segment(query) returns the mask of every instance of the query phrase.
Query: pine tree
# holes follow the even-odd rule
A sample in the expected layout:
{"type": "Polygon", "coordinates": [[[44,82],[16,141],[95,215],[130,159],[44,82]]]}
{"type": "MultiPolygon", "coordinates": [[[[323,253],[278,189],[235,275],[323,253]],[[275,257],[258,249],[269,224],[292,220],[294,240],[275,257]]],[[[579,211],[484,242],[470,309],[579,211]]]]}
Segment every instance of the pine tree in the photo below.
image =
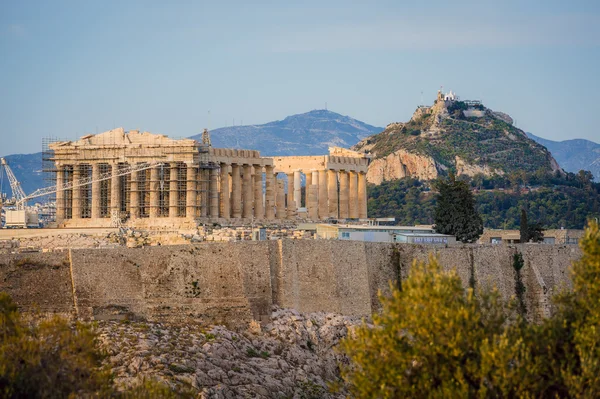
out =
{"type": "Polygon", "coordinates": [[[454,235],[456,239],[464,243],[474,242],[480,237],[483,232],[483,222],[475,207],[475,199],[468,186],[465,182],[456,180],[454,174],[450,173],[448,180],[439,180],[436,185],[439,193],[437,197],[437,206],[434,212],[435,229],[437,233],[454,235]]]}

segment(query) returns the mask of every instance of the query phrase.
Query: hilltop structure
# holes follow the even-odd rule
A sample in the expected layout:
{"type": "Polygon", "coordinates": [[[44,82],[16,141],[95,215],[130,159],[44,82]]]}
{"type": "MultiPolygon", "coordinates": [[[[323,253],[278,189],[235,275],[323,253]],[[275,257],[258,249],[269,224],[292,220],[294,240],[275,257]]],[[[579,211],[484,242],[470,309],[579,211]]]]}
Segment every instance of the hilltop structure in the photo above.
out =
{"type": "Polygon", "coordinates": [[[539,171],[563,173],[558,164],[546,148],[527,137],[526,133],[514,126],[513,120],[509,115],[486,108],[479,100],[461,100],[457,94],[451,91],[446,94],[440,89],[432,106],[421,105],[417,108],[408,122],[397,122],[388,124],[383,132],[366,138],[354,146],[353,150],[372,154],[374,159],[369,165],[367,178],[370,183],[376,184],[405,177],[413,177],[422,180],[431,180],[452,172],[456,175],[466,175],[471,176],[482,174],[486,176],[501,175],[517,171],[535,172],[539,171]]]}
{"type": "Polygon", "coordinates": [[[174,228],[195,227],[198,221],[226,222],[277,221],[296,219],[299,211],[305,212],[303,216],[311,220],[367,218],[366,175],[369,157],[352,151],[331,147],[330,155],[291,157],[261,157],[258,151],[241,149],[213,148],[206,132],[202,143],[192,139],[172,139],[162,135],[136,131],[125,132],[122,127],[101,134],[84,136],[77,141],[57,142],[50,145],[56,167],[57,201],[57,224],[66,227],[106,227],[125,223],[132,227],[155,228],[174,228]],[[308,193],[302,199],[300,187],[304,173],[308,193]],[[287,174],[287,192],[284,179],[279,179],[278,174],[287,174]],[[300,207],[304,202],[306,209],[300,207]]]}

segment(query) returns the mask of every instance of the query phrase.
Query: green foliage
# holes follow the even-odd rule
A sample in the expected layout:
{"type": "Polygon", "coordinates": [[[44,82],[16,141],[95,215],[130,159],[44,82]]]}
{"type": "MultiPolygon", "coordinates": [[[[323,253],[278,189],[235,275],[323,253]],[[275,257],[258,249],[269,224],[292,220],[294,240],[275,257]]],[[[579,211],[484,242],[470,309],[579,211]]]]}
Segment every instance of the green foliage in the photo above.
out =
{"type": "Polygon", "coordinates": [[[483,232],[483,225],[482,220],[475,208],[475,201],[473,195],[465,182],[456,180],[452,173],[448,180],[439,180],[436,185],[439,192],[437,199],[437,205],[434,212],[435,229],[438,233],[454,235],[457,240],[464,242],[474,242],[480,237],[483,232]]]}
{"type": "Polygon", "coordinates": [[[78,322],[72,323],[59,317],[55,317],[40,321],[26,322],[18,312],[17,307],[8,294],[0,291],[0,398],[65,398],[69,397],[158,398],[194,398],[193,393],[186,390],[177,391],[162,383],[150,380],[146,380],[125,391],[117,390],[113,384],[110,372],[102,366],[103,353],[98,349],[96,333],[91,325],[78,322]]]}
{"type": "MultiPolygon", "coordinates": [[[[481,191],[475,193],[476,206],[486,228],[518,229],[520,224],[520,209],[524,208],[528,209],[528,215],[546,229],[565,228],[583,228],[589,218],[600,216],[600,184],[592,183],[583,186],[572,173],[564,176],[543,173],[521,174],[519,185],[540,185],[531,190],[513,191],[511,182],[504,176],[486,177],[478,174],[470,180],[471,188],[481,191]]],[[[426,183],[410,178],[387,181],[377,186],[368,185],[368,214],[373,217],[395,217],[400,225],[433,224],[433,211],[437,201],[426,183]]]]}
{"type": "Polygon", "coordinates": [[[404,124],[391,126],[381,133],[369,138],[369,144],[372,145],[371,151],[378,158],[384,157],[400,149],[419,154],[431,156],[439,163],[449,168],[454,168],[457,156],[473,164],[487,167],[505,172],[524,171],[531,174],[540,169],[550,173],[552,169],[550,153],[541,145],[528,138],[523,131],[488,114],[480,118],[464,118],[463,111],[469,107],[463,102],[458,101],[449,106],[448,111],[451,117],[442,120],[438,127],[442,132],[431,137],[420,133],[430,131],[434,120],[432,114],[425,114],[404,124]]]}
{"type": "MultiPolygon", "coordinates": [[[[478,292],[463,287],[456,271],[443,272],[435,258],[430,258],[429,265],[415,262],[401,290],[391,287],[391,297],[381,297],[384,312],[374,316],[374,327],[363,325],[341,342],[341,347],[350,359],[350,365],[342,365],[342,374],[353,396],[363,398],[441,397],[481,398],[600,398],[600,231],[596,222],[591,222],[580,245],[584,256],[573,265],[573,292],[561,294],[556,300],[557,312],[539,324],[529,324],[519,315],[510,316],[509,307],[504,304],[496,291],[478,292]]],[[[519,274],[523,266],[522,256],[516,253],[513,266],[519,274]]]]}
{"type": "Polygon", "coordinates": [[[544,237],[543,230],[542,226],[538,223],[530,224],[528,222],[527,213],[525,209],[521,209],[520,228],[519,226],[520,236],[520,242],[523,243],[533,242],[535,243],[542,242],[544,237]]]}
{"type": "Polygon", "coordinates": [[[342,373],[354,396],[364,398],[438,397],[472,397],[485,385],[481,374],[482,348],[502,334],[505,317],[499,302],[499,295],[495,292],[476,295],[472,289],[464,290],[460,278],[455,271],[443,273],[436,258],[430,258],[429,265],[415,261],[408,279],[403,284],[401,291],[393,287],[391,297],[381,297],[384,312],[374,316],[374,328],[363,326],[356,331],[355,338],[347,338],[340,344],[352,363],[350,367],[343,367],[342,373]]]}
{"type": "Polygon", "coordinates": [[[96,337],[90,326],[80,323],[70,324],[65,320],[57,317],[37,323],[28,324],[21,319],[15,305],[6,293],[0,293],[0,396],[5,397],[29,397],[60,398],[74,395],[106,393],[110,387],[110,377],[108,373],[99,369],[102,355],[96,348],[96,337]]]}
{"type": "Polygon", "coordinates": [[[513,255],[513,267],[515,271],[515,292],[517,301],[518,309],[519,314],[524,317],[526,315],[527,311],[524,295],[526,291],[526,287],[522,280],[521,271],[524,265],[524,260],[522,255],[519,251],[513,255]]]}

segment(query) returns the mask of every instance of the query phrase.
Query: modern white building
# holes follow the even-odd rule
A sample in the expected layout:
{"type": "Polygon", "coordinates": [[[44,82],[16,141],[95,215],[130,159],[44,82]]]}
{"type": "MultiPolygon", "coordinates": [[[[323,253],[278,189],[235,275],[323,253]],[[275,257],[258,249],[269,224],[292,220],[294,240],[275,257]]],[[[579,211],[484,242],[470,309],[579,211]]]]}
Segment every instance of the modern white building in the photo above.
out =
{"type": "Polygon", "coordinates": [[[331,224],[318,224],[316,227],[316,235],[318,239],[332,239],[377,242],[392,242],[403,243],[426,244],[454,244],[456,240],[454,236],[435,233],[432,227],[422,226],[375,226],[353,225],[331,224]]]}

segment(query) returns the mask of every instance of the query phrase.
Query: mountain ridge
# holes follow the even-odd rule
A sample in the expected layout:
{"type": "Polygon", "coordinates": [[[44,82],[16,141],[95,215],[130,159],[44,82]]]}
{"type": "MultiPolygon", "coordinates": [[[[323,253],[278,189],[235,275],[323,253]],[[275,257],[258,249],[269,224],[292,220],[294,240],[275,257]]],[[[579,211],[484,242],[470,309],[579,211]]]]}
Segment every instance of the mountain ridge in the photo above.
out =
{"type": "Polygon", "coordinates": [[[557,141],[546,139],[527,132],[528,137],[534,140],[548,149],[556,159],[563,169],[568,172],[576,173],[580,170],[589,170],[594,176],[596,180],[600,180],[600,144],[586,139],[572,139],[557,141]]]}
{"type": "MultiPolygon", "coordinates": [[[[241,148],[257,150],[264,156],[315,155],[327,155],[329,146],[338,146],[348,148],[362,139],[383,129],[328,110],[313,110],[308,112],[289,116],[284,119],[257,125],[233,126],[215,129],[210,132],[213,146],[225,148],[241,148]]],[[[201,134],[189,137],[201,141],[201,134]]]]}

